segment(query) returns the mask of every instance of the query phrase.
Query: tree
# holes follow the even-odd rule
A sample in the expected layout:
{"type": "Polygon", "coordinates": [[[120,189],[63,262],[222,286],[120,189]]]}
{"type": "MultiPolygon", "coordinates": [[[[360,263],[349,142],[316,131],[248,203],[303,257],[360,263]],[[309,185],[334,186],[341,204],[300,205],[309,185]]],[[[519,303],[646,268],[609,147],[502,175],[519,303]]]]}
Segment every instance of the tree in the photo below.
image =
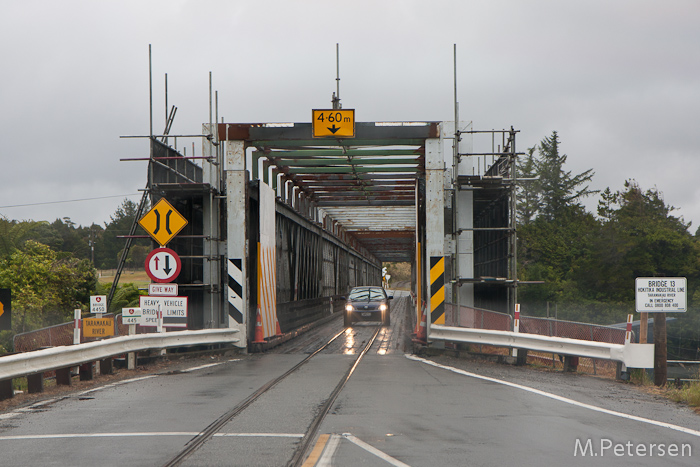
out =
{"type": "Polygon", "coordinates": [[[576,286],[571,277],[579,267],[581,259],[589,255],[593,232],[597,230],[597,221],[580,203],[581,198],[594,193],[587,185],[594,175],[591,169],[576,176],[564,169],[567,159],[567,155],[560,155],[558,134],[554,131],[551,136],[543,139],[538,147],[530,149],[528,154],[519,167],[519,178],[536,179],[519,185],[518,227],[519,279],[526,281],[544,281],[543,285],[533,285],[519,289],[522,301],[544,310],[547,301],[562,300],[566,297],[576,296],[576,286]]]}
{"type": "Polygon", "coordinates": [[[45,222],[25,221],[8,220],[7,218],[0,218],[0,258],[4,258],[21,248],[25,241],[40,227],[46,224],[45,222]]]}
{"type": "Polygon", "coordinates": [[[96,286],[97,280],[95,271],[87,260],[79,260],[72,257],[60,258],[57,252],[44,245],[29,239],[21,249],[14,252],[8,257],[0,261],[0,287],[11,289],[13,294],[13,332],[21,332],[67,321],[73,317],[72,309],[79,308],[89,301],[89,296],[96,286]]]}
{"type": "Polygon", "coordinates": [[[522,225],[529,224],[535,217],[540,209],[540,194],[538,188],[537,161],[534,155],[535,147],[529,149],[526,158],[522,161],[518,160],[517,167],[518,177],[517,192],[518,196],[517,213],[518,223],[522,225]]]}
{"type": "MultiPolygon", "coordinates": [[[[117,314],[121,312],[122,308],[137,307],[140,305],[140,301],[139,297],[141,294],[137,286],[132,283],[126,283],[118,287],[110,304],[109,312],[117,314]]],[[[112,284],[100,284],[97,289],[97,293],[107,295],[112,284]]]]}
{"type": "MultiPolygon", "coordinates": [[[[634,281],[636,277],[670,277],[683,276],[691,279],[698,276],[698,259],[700,255],[700,246],[688,230],[689,224],[671,214],[675,208],[666,205],[660,192],[656,189],[643,191],[635,181],[630,180],[625,183],[625,190],[613,193],[608,189],[602,193],[598,211],[600,217],[599,228],[594,232],[590,255],[583,259],[574,279],[578,285],[579,298],[615,306],[618,311],[611,315],[611,320],[623,321],[625,312],[633,311],[634,299],[634,281]]],[[[692,288],[696,281],[688,280],[692,288]]]]}
{"type": "Polygon", "coordinates": [[[61,219],[57,219],[52,223],[44,222],[35,229],[31,238],[39,243],[45,244],[55,251],[62,253],[69,253],[76,258],[89,259],[90,255],[89,239],[84,228],[77,226],[68,216],[61,219]]]}
{"type": "MultiPolygon", "coordinates": [[[[117,237],[128,235],[137,214],[138,209],[138,205],[132,201],[125,199],[110,218],[111,222],[105,224],[105,228],[101,240],[102,245],[99,256],[96,260],[96,264],[102,269],[109,269],[117,267],[119,256],[125,245],[125,239],[117,237]]],[[[135,239],[132,243],[132,248],[138,245],[150,247],[150,240],[144,238],[142,239],[135,239]]],[[[146,232],[139,226],[136,233],[139,235],[146,235],[146,232]]]]}
{"type": "Polygon", "coordinates": [[[590,189],[588,184],[592,179],[594,172],[590,169],[578,175],[572,175],[570,171],[565,171],[564,166],[567,160],[568,156],[564,154],[559,155],[559,138],[557,132],[553,131],[552,136],[544,138],[541,142],[539,148],[539,157],[536,162],[536,172],[539,176],[538,187],[540,199],[539,207],[541,216],[550,221],[556,219],[568,206],[581,206],[579,202],[584,197],[598,192],[590,189]]]}

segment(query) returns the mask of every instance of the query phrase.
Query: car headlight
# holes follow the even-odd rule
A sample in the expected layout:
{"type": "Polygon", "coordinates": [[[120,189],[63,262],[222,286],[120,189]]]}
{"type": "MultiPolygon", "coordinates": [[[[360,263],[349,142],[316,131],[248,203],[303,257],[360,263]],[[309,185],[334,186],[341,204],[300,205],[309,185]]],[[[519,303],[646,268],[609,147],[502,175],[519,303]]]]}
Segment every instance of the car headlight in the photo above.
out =
{"type": "Polygon", "coordinates": [[[382,311],[386,311],[387,309],[387,305],[384,303],[382,303],[379,307],[380,310],[382,311]]]}
{"type": "Polygon", "coordinates": [[[353,306],[350,304],[346,304],[345,309],[348,311],[353,311],[353,306]]]}

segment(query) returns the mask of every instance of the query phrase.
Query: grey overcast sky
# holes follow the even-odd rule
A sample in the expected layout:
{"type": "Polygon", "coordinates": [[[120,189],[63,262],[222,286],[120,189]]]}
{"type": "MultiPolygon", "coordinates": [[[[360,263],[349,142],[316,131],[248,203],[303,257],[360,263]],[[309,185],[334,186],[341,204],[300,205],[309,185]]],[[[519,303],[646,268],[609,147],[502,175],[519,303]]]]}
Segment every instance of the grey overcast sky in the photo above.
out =
{"type": "MultiPolygon", "coordinates": [[[[357,121],[453,120],[453,44],[457,44],[458,94],[461,120],[473,121],[474,129],[517,128],[519,149],[525,150],[557,130],[572,173],[594,169],[594,189],[622,190],[625,179],[634,179],[645,189],[656,187],[687,221],[693,221],[692,232],[700,225],[700,4],[697,0],[501,1],[356,0],[341,2],[308,0],[148,1],[3,0],[0,4],[0,157],[0,214],[10,219],[54,220],[65,216],[82,225],[107,222],[125,196],[137,201],[146,180],[146,162],[119,162],[120,158],[148,156],[147,141],[119,139],[120,135],[148,135],[148,43],[153,45],[155,133],[164,127],[164,73],[168,74],[169,103],[179,107],[171,134],[197,134],[208,117],[208,75],[212,71],[214,88],[219,91],[219,114],[228,122],[309,122],[312,108],[328,108],[335,85],[335,46],[340,43],[341,97],[344,108],[355,108],[357,121]],[[8,206],[102,197],[106,199],[19,207],[8,206]]],[[[178,147],[187,146],[191,156],[192,141],[178,140],[178,147]]],[[[598,196],[586,203],[594,213],[598,196]]]]}

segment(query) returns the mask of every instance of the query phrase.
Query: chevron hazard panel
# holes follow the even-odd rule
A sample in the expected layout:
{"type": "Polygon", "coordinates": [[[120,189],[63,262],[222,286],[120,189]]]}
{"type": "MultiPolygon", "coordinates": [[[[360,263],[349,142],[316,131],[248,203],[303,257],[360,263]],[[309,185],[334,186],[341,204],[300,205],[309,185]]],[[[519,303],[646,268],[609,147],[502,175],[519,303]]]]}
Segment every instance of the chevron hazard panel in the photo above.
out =
{"type": "Polygon", "coordinates": [[[238,258],[228,259],[228,290],[229,312],[230,317],[239,324],[243,322],[243,311],[244,311],[242,295],[243,278],[242,265],[242,259],[238,258]]]}
{"type": "Polygon", "coordinates": [[[444,282],[445,264],[444,256],[430,256],[430,303],[431,323],[440,324],[445,324],[445,308],[444,304],[445,298],[444,282]]]}

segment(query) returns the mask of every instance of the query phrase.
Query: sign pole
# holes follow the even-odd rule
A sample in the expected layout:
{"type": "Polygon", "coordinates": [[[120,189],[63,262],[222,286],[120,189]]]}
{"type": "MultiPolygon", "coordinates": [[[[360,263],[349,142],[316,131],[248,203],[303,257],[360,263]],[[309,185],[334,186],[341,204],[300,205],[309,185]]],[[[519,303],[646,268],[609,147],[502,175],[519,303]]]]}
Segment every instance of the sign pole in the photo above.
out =
{"type": "MultiPolygon", "coordinates": [[[[136,353],[134,352],[129,352],[127,355],[127,369],[130,370],[134,370],[136,365],[136,353]]],[[[129,327],[129,336],[134,336],[136,333],[136,325],[134,324],[130,324],[129,327]]]]}
{"type": "Polygon", "coordinates": [[[163,317],[162,310],[160,304],[158,304],[157,311],[157,327],[156,332],[161,333],[164,331],[163,326],[163,317]]]}
{"type": "Polygon", "coordinates": [[[80,338],[81,316],[81,310],[79,309],[75,309],[74,312],[74,329],[73,344],[75,344],[73,345],[80,344],[80,338]]]}
{"type": "MultiPolygon", "coordinates": [[[[519,333],[520,315],[520,304],[516,302],[514,311],[513,332],[515,333],[519,333]]],[[[512,356],[517,358],[518,356],[518,350],[519,349],[516,348],[512,349],[512,356]]]]}
{"type": "Polygon", "coordinates": [[[659,387],[667,385],[667,340],[666,317],[666,313],[656,313],[654,319],[654,328],[653,332],[654,340],[654,384],[659,387]]]}
{"type": "Polygon", "coordinates": [[[640,327],[639,344],[646,344],[648,339],[647,340],[648,332],[648,313],[644,312],[640,312],[640,327]]]}

